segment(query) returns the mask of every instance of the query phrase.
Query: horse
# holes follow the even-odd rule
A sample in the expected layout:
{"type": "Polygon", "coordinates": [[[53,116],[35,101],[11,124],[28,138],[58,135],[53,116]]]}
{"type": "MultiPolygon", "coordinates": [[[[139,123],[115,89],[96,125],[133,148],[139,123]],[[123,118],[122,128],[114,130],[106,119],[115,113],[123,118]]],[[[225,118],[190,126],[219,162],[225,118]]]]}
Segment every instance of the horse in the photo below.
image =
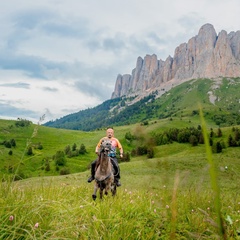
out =
{"type": "Polygon", "coordinates": [[[109,140],[103,140],[101,144],[100,149],[98,160],[96,166],[95,178],[94,191],[92,195],[93,200],[96,200],[97,196],[98,195],[96,195],[99,188],[100,195],[100,199],[104,198],[103,197],[103,191],[107,196],[110,189],[112,193],[112,196],[115,196],[117,187],[115,182],[114,179],[114,172],[109,153],[111,149],[111,141],[109,140]]]}

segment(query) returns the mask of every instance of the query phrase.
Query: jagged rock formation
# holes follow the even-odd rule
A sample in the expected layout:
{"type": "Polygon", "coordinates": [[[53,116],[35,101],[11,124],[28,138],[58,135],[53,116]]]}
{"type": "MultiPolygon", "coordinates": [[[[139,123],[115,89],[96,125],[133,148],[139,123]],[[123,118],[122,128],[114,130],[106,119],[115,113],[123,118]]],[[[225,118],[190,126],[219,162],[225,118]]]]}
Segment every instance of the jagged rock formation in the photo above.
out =
{"type": "Polygon", "coordinates": [[[162,90],[166,91],[170,88],[190,79],[203,78],[234,77],[240,77],[240,31],[227,33],[224,29],[217,35],[214,27],[210,24],[205,24],[200,29],[198,35],[190,39],[187,43],[183,43],[175,49],[174,57],[169,56],[165,61],[161,60],[158,60],[156,55],[146,55],[144,58],[138,57],[136,65],[131,74],[118,75],[117,78],[114,91],[112,94],[112,98],[124,96],[139,95],[143,96],[148,94],[155,90],[162,90]]]}

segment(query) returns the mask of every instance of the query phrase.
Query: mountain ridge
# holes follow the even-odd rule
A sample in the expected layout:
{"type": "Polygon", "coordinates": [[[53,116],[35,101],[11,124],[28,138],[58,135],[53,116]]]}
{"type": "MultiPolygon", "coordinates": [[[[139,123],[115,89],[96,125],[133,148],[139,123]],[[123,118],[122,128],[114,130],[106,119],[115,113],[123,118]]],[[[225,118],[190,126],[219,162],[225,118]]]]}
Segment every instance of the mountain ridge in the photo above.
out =
{"type": "Polygon", "coordinates": [[[117,77],[114,90],[112,94],[111,99],[124,96],[131,97],[129,96],[139,95],[139,97],[143,97],[158,89],[160,95],[172,87],[182,83],[191,79],[205,78],[234,77],[240,77],[240,31],[227,33],[224,29],[217,35],[215,30],[212,24],[207,23],[201,27],[197,35],[193,37],[186,43],[180,44],[175,50],[174,57],[168,56],[166,60],[158,60],[156,54],[150,55],[146,55],[143,60],[141,57],[137,57],[136,67],[132,70],[132,74],[119,74],[117,77]]]}

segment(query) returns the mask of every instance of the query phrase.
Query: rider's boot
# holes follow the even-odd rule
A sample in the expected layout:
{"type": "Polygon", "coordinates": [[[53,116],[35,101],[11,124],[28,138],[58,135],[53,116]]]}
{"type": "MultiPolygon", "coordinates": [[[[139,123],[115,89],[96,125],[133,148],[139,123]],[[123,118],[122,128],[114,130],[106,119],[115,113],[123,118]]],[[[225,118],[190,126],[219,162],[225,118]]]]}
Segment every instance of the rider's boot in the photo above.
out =
{"type": "Polygon", "coordinates": [[[115,182],[117,186],[118,187],[122,186],[121,185],[119,178],[115,178],[115,182]]]}
{"type": "Polygon", "coordinates": [[[87,183],[91,183],[95,178],[95,171],[96,161],[94,161],[93,163],[92,161],[91,168],[91,175],[88,179],[87,181],[89,182],[87,183]]]}
{"type": "Polygon", "coordinates": [[[114,179],[117,186],[120,187],[121,185],[119,178],[120,180],[120,169],[118,165],[117,160],[114,160],[112,157],[111,160],[114,170],[115,174],[115,178],[114,179]]]}
{"type": "Polygon", "coordinates": [[[93,177],[95,176],[90,176],[88,179],[88,183],[92,182],[95,178],[93,177]]]}

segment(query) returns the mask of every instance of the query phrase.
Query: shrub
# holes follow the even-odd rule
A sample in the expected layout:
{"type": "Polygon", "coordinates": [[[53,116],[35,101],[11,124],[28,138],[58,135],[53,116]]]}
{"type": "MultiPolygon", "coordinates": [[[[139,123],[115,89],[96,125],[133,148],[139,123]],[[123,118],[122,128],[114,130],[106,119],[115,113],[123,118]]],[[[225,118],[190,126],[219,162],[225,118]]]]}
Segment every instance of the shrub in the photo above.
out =
{"type": "Polygon", "coordinates": [[[75,151],[77,148],[77,146],[75,142],[72,147],[72,151],[75,151]]]}
{"type": "Polygon", "coordinates": [[[65,166],[66,164],[66,160],[65,155],[63,151],[57,151],[55,155],[53,156],[53,160],[55,160],[55,165],[58,166],[65,166]]]}
{"type": "Polygon", "coordinates": [[[50,164],[51,163],[47,162],[45,167],[45,171],[50,171],[51,170],[50,165],[50,164]]]}
{"type": "Polygon", "coordinates": [[[10,143],[12,147],[16,147],[16,144],[15,139],[12,139],[11,138],[10,143]]]}
{"type": "Polygon", "coordinates": [[[195,135],[191,135],[189,139],[190,144],[193,146],[197,146],[198,144],[198,140],[196,136],[195,135]]]}
{"type": "Polygon", "coordinates": [[[138,148],[137,146],[136,153],[136,154],[140,156],[143,155],[147,154],[147,152],[148,148],[145,146],[139,146],[138,148]]]}
{"type": "Polygon", "coordinates": [[[38,150],[42,150],[43,148],[42,144],[40,143],[38,143],[36,147],[38,150]]]}
{"type": "Polygon", "coordinates": [[[28,156],[33,155],[33,151],[31,146],[29,146],[27,151],[27,155],[30,155],[28,156]]]}
{"type": "Polygon", "coordinates": [[[64,150],[65,154],[68,155],[69,153],[70,151],[71,153],[71,149],[70,145],[67,145],[64,150]]]}
{"type": "Polygon", "coordinates": [[[63,167],[60,171],[60,175],[66,175],[70,174],[70,172],[69,168],[64,167],[64,169],[63,167]]]}
{"type": "Polygon", "coordinates": [[[12,146],[10,142],[11,141],[4,141],[3,143],[6,148],[11,148],[12,146]]]}
{"type": "Polygon", "coordinates": [[[220,128],[218,128],[217,136],[220,137],[222,137],[222,132],[220,128]]]}
{"type": "Polygon", "coordinates": [[[223,148],[220,141],[219,140],[216,144],[216,152],[218,153],[222,152],[222,148],[223,148]]]}
{"type": "Polygon", "coordinates": [[[134,135],[133,135],[129,132],[128,131],[125,135],[125,139],[129,141],[130,142],[131,142],[135,139],[134,135]]]}
{"type": "Polygon", "coordinates": [[[79,150],[79,154],[85,154],[87,152],[86,149],[85,145],[83,144],[82,143],[79,150]]]}
{"type": "Polygon", "coordinates": [[[148,148],[147,153],[147,157],[149,158],[153,158],[154,156],[154,149],[152,148],[148,148]]]}
{"type": "Polygon", "coordinates": [[[130,162],[130,156],[129,152],[125,153],[124,153],[122,158],[118,158],[118,162],[120,163],[121,162],[130,162]]]}
{"type": "Polygon", "coordinates": [[[31,123],[31,121],[24,119],[18,118],[18,119],[15,123],[16,126],[18,127],[22,127],[29,126],[31,123]]]}

